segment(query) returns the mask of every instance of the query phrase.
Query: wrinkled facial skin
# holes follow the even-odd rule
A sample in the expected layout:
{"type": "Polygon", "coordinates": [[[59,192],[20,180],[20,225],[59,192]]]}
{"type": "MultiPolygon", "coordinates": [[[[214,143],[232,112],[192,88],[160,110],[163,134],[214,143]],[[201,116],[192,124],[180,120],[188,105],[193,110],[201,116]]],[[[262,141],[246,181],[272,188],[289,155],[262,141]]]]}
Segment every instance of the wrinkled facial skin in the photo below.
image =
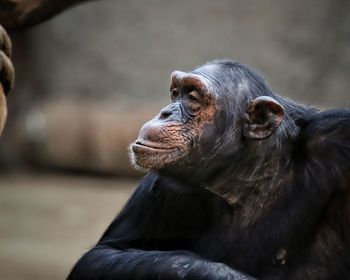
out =
{"type": "Polygon", "coordinates": [[[217,112],[216,99],[213,93],[210,92],[208,84],[204,78],[196,74],[174,71],[171,76],[170,94],[172,103],[162,109],[158,115],[148,122],[144,124],[139,133],[138,139],[131,146],[133,164],[147,170],[162,170],[170,168],[181,168],[183,165],[187,167],[195,164],[199,160],[198,155],[202,154],[201,150],[209,145],[206,131],[210,131],[214,124],[215,116],[217,112]]]}

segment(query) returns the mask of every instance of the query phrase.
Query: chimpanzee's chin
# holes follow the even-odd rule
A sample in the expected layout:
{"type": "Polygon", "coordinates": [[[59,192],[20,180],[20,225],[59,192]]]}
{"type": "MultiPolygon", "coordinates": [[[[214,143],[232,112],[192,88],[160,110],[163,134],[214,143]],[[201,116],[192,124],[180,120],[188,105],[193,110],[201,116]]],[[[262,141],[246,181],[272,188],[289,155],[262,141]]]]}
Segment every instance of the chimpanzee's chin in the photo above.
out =
{"type": "Polygon", "coordinates": [[[163,170],[171,171],[176,170],[181,170],[181,163],[186,157],[186,151],[177,148],[165,150],[166,149],[156,149],[142,146],[133,144],[131,147],[131,160],[134,166],[138,169],[142,169],[147,171],[150,170],[158,171],[163,170]]]}

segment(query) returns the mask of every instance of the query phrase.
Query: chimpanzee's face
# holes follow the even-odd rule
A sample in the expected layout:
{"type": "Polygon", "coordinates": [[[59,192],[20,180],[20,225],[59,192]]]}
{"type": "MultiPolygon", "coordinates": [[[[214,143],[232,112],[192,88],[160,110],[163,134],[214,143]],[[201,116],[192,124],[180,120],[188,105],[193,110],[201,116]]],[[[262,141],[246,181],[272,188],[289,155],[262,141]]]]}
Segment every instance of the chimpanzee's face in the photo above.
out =
{"type": "Polygon", "coordinates": [[[142,127],[139,133],[138,139],[131,145],[132,157],[134,164],[145,169],[152,169],[156,170],[193,165],[197,161],[201,160],[203,153],[213,145],[215,132],[215,118],[217,114],[217,97],[212,93],[207,79],[197,74],[174,71],[171,76],[170,95],[171,99],[171,103],[160,111],[160,113],[142,127]]]}
{"type": "Polygon", "coordinates": [[[188,168],[190,171],[200,167],[217,165],[218,147],[220,147],[220,153],[234,155],[243,150],[243,143],[249,143],[241,139],[262,140],[267,139],[273,134],[283,121],[284,117],[284,109],[280,103],[273,98],[273,94],[268,90],[258,90],[265,85],[258,84],[256,80],[246,67],[240,64],[230,63],[226,66],[214,62],[203,66],[189,73],[177,71],[172,73],[170,86],[171,104],[162,109],[160,113],[142,127],[137,140],[131,145],[132,155],[132,160],[135,165],[145,169],[162,170],[179,170],[184,174],[184,167],[188,168]]]}

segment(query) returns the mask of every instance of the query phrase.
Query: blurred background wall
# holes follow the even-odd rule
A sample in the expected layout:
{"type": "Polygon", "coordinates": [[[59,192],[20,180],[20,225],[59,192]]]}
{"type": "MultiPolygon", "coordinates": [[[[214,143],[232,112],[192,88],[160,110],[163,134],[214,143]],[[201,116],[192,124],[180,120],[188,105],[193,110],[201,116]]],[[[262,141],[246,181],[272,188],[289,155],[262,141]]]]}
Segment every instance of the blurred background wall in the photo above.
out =
{"type": "Polygon", "coordinates": [[[231,58],[253,66],[262,72],[274,91],[300,102],[322,107],[350,107],[350,2],[346,0],[275,1],[231,0],[126,1],[104,0],[87,4],[70,10],[34,28],[12,33],[17,81],[15,90],[9,99],[10,117],[0,148],[1,168],[3,172],[0,178],[0,271],[6,271],[6,279],[63,279],[76,259],[94,243],[123,204],[137,183],[131,179],[142,175],[132,169],[128,162],[127,145],[136,138],[139,127],[168,102],[169,75],[174,69],[190,70],[198,65],[217,58],[231,58]]]}

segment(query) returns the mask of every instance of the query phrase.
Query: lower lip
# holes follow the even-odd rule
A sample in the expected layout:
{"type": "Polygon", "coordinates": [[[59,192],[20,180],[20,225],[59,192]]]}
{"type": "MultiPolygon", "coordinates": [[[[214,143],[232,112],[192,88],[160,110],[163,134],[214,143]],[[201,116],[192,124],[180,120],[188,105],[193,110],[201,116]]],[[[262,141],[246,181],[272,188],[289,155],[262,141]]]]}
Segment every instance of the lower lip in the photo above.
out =
{"type": "Polygon", "coordinates": [[[133,143],[131,146],[132,150],[135,152],[142,150],[159,151],[167,151],[172,150],[175,148],[170,148],[158,147],[143,145],[144,144],[133,143]]]}

